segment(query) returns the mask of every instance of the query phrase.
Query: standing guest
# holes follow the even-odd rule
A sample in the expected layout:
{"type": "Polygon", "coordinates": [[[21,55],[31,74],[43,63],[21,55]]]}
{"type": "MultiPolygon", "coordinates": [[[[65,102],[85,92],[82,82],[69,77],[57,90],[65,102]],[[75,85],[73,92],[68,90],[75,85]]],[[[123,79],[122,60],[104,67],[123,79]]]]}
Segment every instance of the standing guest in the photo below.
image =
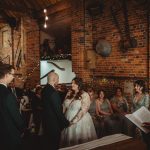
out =
{"type": "Polygon", "coordinates": [[[96,139],[97,137],[95,129],[91,116],[88,112],[88,110],[90,106],[90,98],[88,93],[83,90],[83,86],[82,79],[75,77],[72,81],[72,91],[69,91],[69,94],[67,94],[66,98],[63,104],[66,118],[70,121],[70,126],[63,131],[62,134],[62,142],[61,140],[62,146],[70,146],[86,142],[96,139]]]}
{"type": "MultiPolygon", "coordinates": [[[[35,125],[35,134],[38,135],[40,128],[40,127],[42,120],[42,116],[43,104],[41,98],[41,94],[42,88],[43,87],[39,86],[35,89],[35,94],[32,100],[31,104],[33,115],[33,122],[35,125]]],[[[32,124],[31,125],[32,127],[32,124]]]]}
{"type": "Polygon", "coordinates": [[[22,98],[23,90],[21,88],[17,87],[16,88],[15,81],[14,80],[11,82],[10,83],[8,86],[8,89],[15,95],[18,101],[19,103],[21,98],[22,98]]]}
{"type": "Polygon", "coordinates": [[[50,72],[48,75],[48,83],[44,88],[42,91],[41,97],[43,102],[43,125],[44,137],[43,146],[45,147],[44,150],[57,150],[59,147],[61,131],[65,128],[69,126],[69,122],[65,117],[63,114],[61,102],[61,99],[56,89],[55,89],[57,85],[59,80],[59,75],[54,72],[50,72]]]}
{"type": "Polygon", "coordinates": [[[96,131],[96,132],[99,137],[99,122],[96,116],[96,98],[97,94],[96,96],[95,92],[93,88],[89,88],[87,91],[90,97],[90,99],[91,103],[88,111],[90,114],[92,118],[96,131]]]}
{"type": "Polygon", "coordinates": [[[29,126],[31,114],[32,110],[31,112],[31,103],[33,98],[35,94],[31,89],[31,86],[29,82],[25,82],[24,84],[23,91],[23,95],[21,100],[20,107],[21,112],[26,124],[26,127],[29,128],[29,126]]]}
{"type": "Polygon", "coordinates": [[[22,139],[21,137],[25,128],[24,122],[20,114],[15,95],[10,92],[7,87],[7,86],[14,78],[14,69],[11,65],[7,64],[0,64],[0,134],[1,138],[0,143],[0,148],[3,150],[20,150],[21,148],[22,143],[22,139]]]}
{"type": "MultiPolygon", "coordinates": [[[[134,85],[135,91],[135,95],[133,99],[133,103],[132,112],[133,112],[139,109],[143,106],[147,108],[148,110],[150,103],[149,95],[150,94],[146,93],[145,82],[142,80],[138,80],[136,81],[135,81],[134,85]]],[[[150,148],[150,141],[148,140],[149,138],[149,134],[144,134],[146,133],[142,132],[142,136],[145,143],[147,144],[148,148],[150,148]]],[[[135,137],[136,126],[133,123],[132,125],[131,136],[135,137]]]]}
{"type": "Polygon", "coordinates": [[[150,102],[149,95],[150,94],[146,93],[145,86],[145,82],[142,80],[138,80],[136,81],[135,82],[135,95],[133,99],[133,105],[132,110],[133,112],[137,110],[143,106],[146,106],[144,107],[149,108],[150,102]]]}

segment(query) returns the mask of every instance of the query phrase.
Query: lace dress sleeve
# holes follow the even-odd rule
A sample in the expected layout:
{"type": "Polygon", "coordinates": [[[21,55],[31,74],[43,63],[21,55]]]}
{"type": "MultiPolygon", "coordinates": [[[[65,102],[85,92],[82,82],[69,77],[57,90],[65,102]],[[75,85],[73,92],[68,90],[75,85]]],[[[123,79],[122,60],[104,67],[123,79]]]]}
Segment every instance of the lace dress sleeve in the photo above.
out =
{"type": "Polygon", "coordinates": [[[145,94],[145,107],[148,108],[149,108],[150,104],[149,94],[145,94]]]}
{"type": "Polygon", "coordinates": [[[76,115],[71,122],[72,123],[74,124],[75,123],[79,121],[87,112],[90,106],[90,102],[91,104],[90,99],[90,98],[88,94],[89,93],[84,92],[81,97],[81,108],[77,114],[76,115]]]}

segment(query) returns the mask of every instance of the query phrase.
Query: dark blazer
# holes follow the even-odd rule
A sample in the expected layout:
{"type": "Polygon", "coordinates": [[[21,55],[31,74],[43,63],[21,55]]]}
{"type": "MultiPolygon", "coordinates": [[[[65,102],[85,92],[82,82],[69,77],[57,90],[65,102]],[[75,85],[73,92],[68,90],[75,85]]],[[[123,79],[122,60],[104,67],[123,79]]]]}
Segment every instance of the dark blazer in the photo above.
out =
{"type": "MultiPolygon", "coordinates": [[[[17,87],[15,87],[16,94],[17,98],[21,98],[23,95],[23,90],[21,88],[17,87]]],[[[9,91],[13,93],[11,87],[8,87],[8,89],[11,90],[9,91]]]]}
{"type": "MultiPolygon", "coordinates": [[[[49,149],[53,149],[53,150],[58,149],[60,140],[60,136],[62,129],[63,129],[69,126],[69,122],[65,117],[62,111],[62,108],[61,99],[58,93],[51,85],[47,84],[42,91],[43,110],[43,125],[44,133],[49,139],[49,143],[48,143],[49,145],[51,140],[52,143],[51,144],[52,144],[51,148],[49,146],[49,149]]],[[[46,138],[45,140],[47,140],[46,138]]]]}
{"type": "Polygon", "coordinates": [[[17,103],[16,98],[4,85],[0,84],[0,136],[1,138],[0,143],[0,147],[2,147],[6,150],[18,150],[21,145],[22,139],[21,140],[21,135],[23,132],[25,128],[25,125],[20,113],[19,110],[17,103]]]}

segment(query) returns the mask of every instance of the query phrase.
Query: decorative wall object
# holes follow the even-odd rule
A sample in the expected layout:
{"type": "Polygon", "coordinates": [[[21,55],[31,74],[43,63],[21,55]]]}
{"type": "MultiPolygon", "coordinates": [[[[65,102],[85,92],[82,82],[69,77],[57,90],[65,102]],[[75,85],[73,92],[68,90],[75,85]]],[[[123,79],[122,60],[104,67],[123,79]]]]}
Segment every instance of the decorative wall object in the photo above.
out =
{"type": "Polygon", "coordinates": [[[96,52],[99,54],[103,57],[108,57],[110,55],[111,51],[111,46],[109,42],[105,40],[99,40],[97,43],[96,48],[96,52]]]}
{"type": "Polygon", "coordinates": [[[4,30],[6,31],[2,31],[2,48],[6,48],[10,46],[9,44],[10,38],[8,31],[9,30],[4,30]]]}

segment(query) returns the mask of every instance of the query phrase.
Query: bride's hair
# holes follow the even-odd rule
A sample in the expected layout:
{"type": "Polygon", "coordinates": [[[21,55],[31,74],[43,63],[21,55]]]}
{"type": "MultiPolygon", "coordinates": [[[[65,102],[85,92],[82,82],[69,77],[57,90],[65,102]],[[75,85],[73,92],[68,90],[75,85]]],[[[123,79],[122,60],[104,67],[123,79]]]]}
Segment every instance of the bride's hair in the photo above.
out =
{"type": "Polygon", "coordinates": [[[68,94],[70,95],[66,97],[69,99],[72,99],[74,97],[75,100],[77,100],[81,99],[81,95],[83,94],[83,82],[81,78],[76,77],[71,81],[75,81],[75,84],[77,84],[79,89],[79,91],[75,96],[75,91],[71,90],[70,94],[68,94]]]}

